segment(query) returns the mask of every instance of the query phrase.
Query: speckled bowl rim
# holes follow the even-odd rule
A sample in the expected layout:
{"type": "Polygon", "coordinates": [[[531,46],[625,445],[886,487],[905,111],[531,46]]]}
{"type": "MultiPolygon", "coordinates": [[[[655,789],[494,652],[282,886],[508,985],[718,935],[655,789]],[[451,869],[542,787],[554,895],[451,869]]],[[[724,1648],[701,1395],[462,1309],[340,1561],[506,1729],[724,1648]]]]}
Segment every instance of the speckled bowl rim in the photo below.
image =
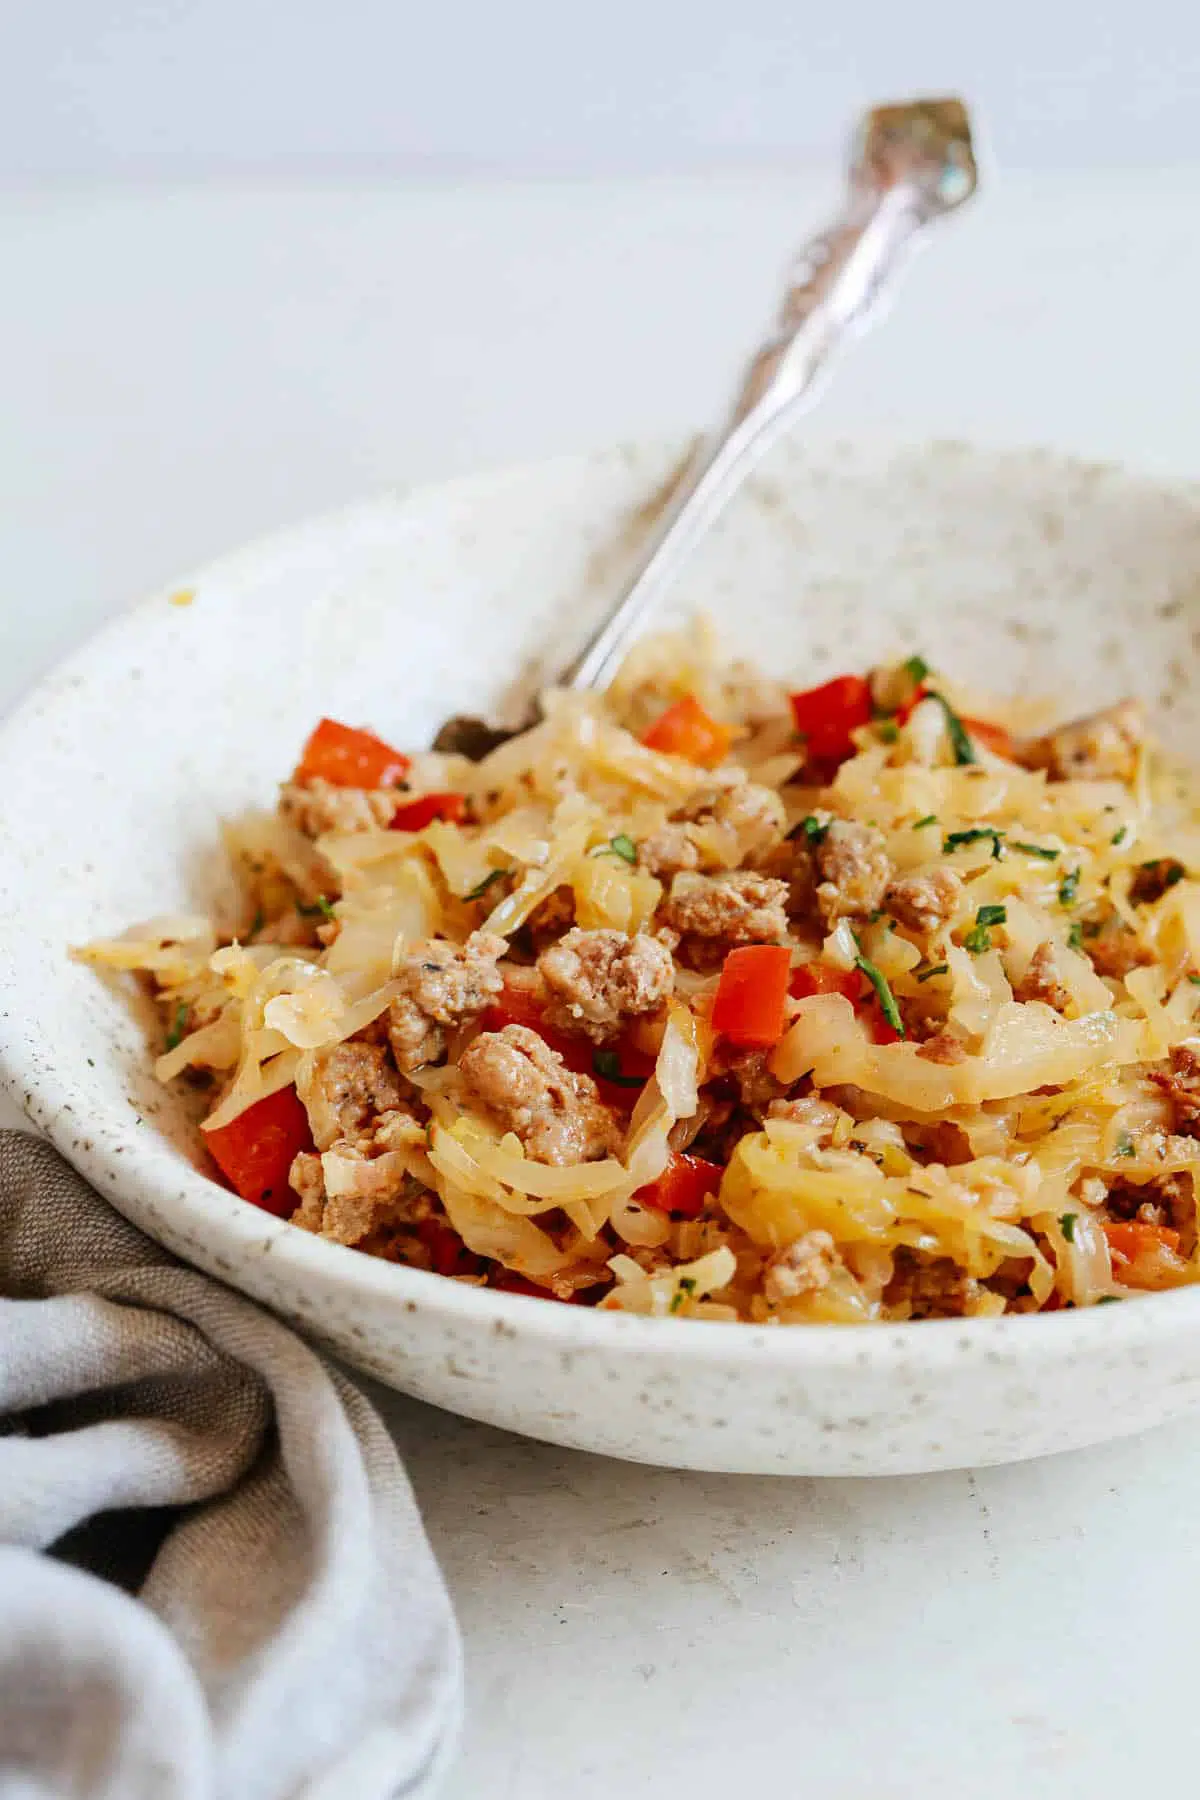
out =
{"type": "MultiPolygon", "coordinates": [[[[1108,1307],[985,1319],[945,1319],[896,1324],[770,1326],[648,1319],[474,1287],[322,1240],[251,1207],[198,1170],[184,1170],[161,1142],[134,1123],[107,1142],[80,1135],[76,1105],[83,1097],[65,1064],[50,1071],[34,1066],[22,1041],[0,1017],[0,1085],[68,1160],[102,1191],[123,1192],[156,1206],[181,1205],[199,1231],[210,1221],[214,1239],[234,1260],[267,1255],[301,1279],[318,1276],[396,1305],[401,1312],[439,1313],[452,1322],[532,1338],[566,1352],[597,1348],[631,1357],[664,1349],[664,1330],[681,1361],[743,1365],[748,1372],[766,1360],[808,1372],[884,1363],[936,1372],[971,1355],[1009,1365],[1068,1365],[1099,1338],[1133,1352],[1170,1335],[1200,1307],[1200,1288],[1179,1289],[1108,1307]]],[[[569,455],[376,494],[270,532],[174,580],[114,616],[57,666],[0,723],[0,792],[6,763],[24,755],[101,651],[128,643],[134,653],[140,628],[172,592],[240,577],[341,527],[371,516],[380,506],[453,492],[460,499],[516,477],[578,462],[569,455]]],[[[955,446],[993,465],[1037,459],[1063,470],[1085,471],[1094,463],[1045,447],[955,446]]],[[[1105,472],[1157,492],[1200,497],[1200,485],[1105,463],[1105,472]]],[[[876,451],[932,455],[940,444],[863,432],[841,442],[876,451]]]]}

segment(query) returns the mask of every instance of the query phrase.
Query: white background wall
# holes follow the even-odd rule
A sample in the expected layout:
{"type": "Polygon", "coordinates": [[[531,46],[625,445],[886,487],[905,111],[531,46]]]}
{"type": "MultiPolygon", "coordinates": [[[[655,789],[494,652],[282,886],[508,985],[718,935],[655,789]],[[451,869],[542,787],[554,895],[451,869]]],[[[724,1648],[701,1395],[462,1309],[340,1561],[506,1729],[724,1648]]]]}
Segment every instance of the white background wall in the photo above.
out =
{"type": "Polygon", "coordinates": [[[987,121],[992,147],[1006,166],[1168,165],[1200,162],[1200,7],[1195,0],[876,0],[820,5],[795,0],[492,0],[120,0],[0,0],[0,180],[225,172],[361,172],[363,163],[409,172],[592,173],[696,169],[720,163],[826,158],[862,100],[950,87],[972,98],[987,121]]]}

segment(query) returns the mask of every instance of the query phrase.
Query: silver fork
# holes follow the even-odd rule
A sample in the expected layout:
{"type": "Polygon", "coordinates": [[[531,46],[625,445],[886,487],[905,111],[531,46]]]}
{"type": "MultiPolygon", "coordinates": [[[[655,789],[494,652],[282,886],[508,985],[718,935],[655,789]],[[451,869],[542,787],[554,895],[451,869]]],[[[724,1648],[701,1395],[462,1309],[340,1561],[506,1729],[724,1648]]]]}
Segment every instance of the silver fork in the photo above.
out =
{"type": "MultiPolygon", "coordinates": [[[[976,190],[978,175],[967,111],[960,99],[946,98],[880,106],[867,112],[852,140],[845,203],[834,222],[807,242],[792,264],[776,324],[751,360],[723,425],[714,433],[681,482],[638,569],[582,652],[562,675],[563,684],[578,690],[606,687],[646,620],[702,537],[777,437],[815,403],[836,351],[879,319],[881,302],[928,225],[967,202],[976,190]]],[[[516,733],[461,714],[445,722],[433,747],[478,757],[516,733]]]]}

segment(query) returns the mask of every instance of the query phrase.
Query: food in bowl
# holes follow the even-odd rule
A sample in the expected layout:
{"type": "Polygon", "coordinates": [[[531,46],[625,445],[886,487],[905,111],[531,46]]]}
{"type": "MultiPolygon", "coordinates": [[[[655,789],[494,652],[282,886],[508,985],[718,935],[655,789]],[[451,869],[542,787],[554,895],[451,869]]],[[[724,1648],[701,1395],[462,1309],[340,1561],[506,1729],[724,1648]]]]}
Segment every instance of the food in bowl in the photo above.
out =
{"type": "Polygon", "coordinates": [[[225,827],[241,895],[238,919],[162,918],[78,953],[100,968],[137,972],[154,990],[167,1031],[156,1074],[202,1092],[204,1143],[226,1180],[244,1198],[325,1239],[467,1282],[652,1316],[789,1324],[849,1323],[1024,1313],[1098,1304],[1193,1282],[1200,1273],[1195,1186],[1200,1150],[1200,841],[1194,789],[1147,737],[1133,701],[1050,728],[1030,705],[981,702],[916,658],[796,691],[719,657],[704,631],[647,640],[603,697],[549,691],[540,722],[481,758],[399,751],[371,732],[322,719],[273,809],[225,827]]]}

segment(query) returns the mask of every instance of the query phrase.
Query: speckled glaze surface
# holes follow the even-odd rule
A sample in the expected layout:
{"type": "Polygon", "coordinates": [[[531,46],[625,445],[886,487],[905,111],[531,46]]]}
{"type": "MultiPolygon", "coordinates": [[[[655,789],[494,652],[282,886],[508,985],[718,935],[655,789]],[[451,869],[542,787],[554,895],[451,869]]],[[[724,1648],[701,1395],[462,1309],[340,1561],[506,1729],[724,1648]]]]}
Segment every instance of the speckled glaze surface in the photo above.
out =
{"type": "MultiPolygon", "coordinates": [[[[422,742],[448,712],[492,707],[511,684],[563,659],[619,578],[679,446],[621,450],[384,497],[249,549],[175,585],[119,620],[42,686],[0,733],[0,1073],[33,1119],[126,1215],[184,1257],[262,1300],[369,1372],[437,1404],[538,1437],[637,1460],[721,1470],[824,1474],[908,1472],[1030,1457],[1153,1425],[1200,1401],[1200,1292],[1186,1291],[1085,1313],[896,1327],[776,1329],[632,1319],[480,1290],[372,1260],[263,1216],[206,1178],[187,1111],[155,1085],[138,1008],[67,957],[66,946],[208,895],[220,816],[267,797],[319,712],[370,722],[393,740],[422,742]]],[[[925,648],[944,666],[993,688],[1050,692],[1067,712],[1135,691],[1160,710],[1168,740],[1200,763],[1200,488],[1164,485],[1050,456],[861,444],[778,451],[697,557],[677,608],[707,607],[735,649],[810,681],[894,652],[925,648]]]]}

